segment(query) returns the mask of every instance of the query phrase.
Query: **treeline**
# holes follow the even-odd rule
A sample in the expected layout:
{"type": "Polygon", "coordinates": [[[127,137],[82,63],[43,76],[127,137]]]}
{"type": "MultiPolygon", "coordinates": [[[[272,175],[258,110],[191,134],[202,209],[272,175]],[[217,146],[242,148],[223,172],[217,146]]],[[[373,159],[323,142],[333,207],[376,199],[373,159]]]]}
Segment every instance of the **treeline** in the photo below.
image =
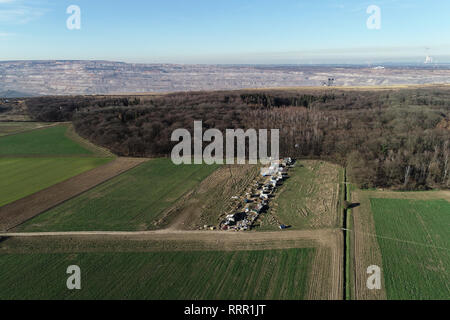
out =
{"type": "Polygon", "coordinates": [[[121,97],[116,98],[97,96],[99,97],[79,96],[46,96],[27,99],[27,105],[29,112],[36,121],[57,122],[72,121],[74,114],[81,110],[88,111],[92,108],[99,108],[109,106],[130,106],[139,104],[139,99],[135,98],[121,97]]]}
{"type": "Polygon", "coordinates": [[[168,156],[174,145],[170,140],[172,132],[179,128],[193,129],[194,120],[202,120],[204,129],[216,128],[222,131],[226,129],[280,129],[280,150],[283,156],[324,159],[347,166],[352,180],[364,188],[391,188],[416,190],[432,188],[450,188],[450,132],[448,123],[450,118],[450,89],[433,87],[424,89],[382,90],[377,91],[326,89],[233,91],[179,93],[157,96],[123,97],[52,97],[28,99],[27,104],[31,114],[40,121],[73,121],[79,134],[98,144],[108,148],[117,154],[127,156],[168,156]]]}

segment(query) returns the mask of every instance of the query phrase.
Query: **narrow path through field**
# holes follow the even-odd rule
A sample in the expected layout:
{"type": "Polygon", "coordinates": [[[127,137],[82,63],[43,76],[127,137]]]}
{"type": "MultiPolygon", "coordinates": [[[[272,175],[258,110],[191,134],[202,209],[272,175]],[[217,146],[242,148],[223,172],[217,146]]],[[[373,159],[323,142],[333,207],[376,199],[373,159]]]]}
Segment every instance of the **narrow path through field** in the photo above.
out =
{"type": "MultiPolygon", "coordinates": [[[[395,242],[399,242],[413,245],[427,247],[431,249],[436,249],[450,251],[450,248],[435,246],[424,243],[417,242],[411,241],[395,238],[383,236],[375,234],[367,233],[363,233],[364,235],[376,238],[393,241],[395,242]]],[[[362,233],[349,229],[342,229],[349,232],[358,233],[362,233]]]]}
{"type": "Polygon", "coordinates": [[[118,158],[107,164],[86,172],[21,199],[0,208],[0,230],[7,231],[44,212],[84,192],[148,160],[141,158],[118,158]]]}
{"type": "Polygon", "coordinates": [[[353,291],[354,289],[353,299],[360,300],[386,300],[386,295],[384,280],[384,276],[382,280],[382,290],[369,290],[367,287],[367,268],[373,264],[382,268],[383,265],[381,251],[376,238],[371,235],[376,234],[374,221],[370,205],[370,200],[360,191],[354,191],[352,194],[352,201],[361,205],[352,209],[352,229],[348,230],[352,235],[352,241],[351,245],[353,250],[351,262],[353,266],[352,278],[353,280],[353,291]]]}
{"type": "Polygon", "coordinates": [[[69,236],[73,237],[94,236],[125,237],[133,238],[137,237],[141,238],[145,237],[150,239],[159,240],[172,240],[180,239],[188,241],[195,240],[211,240],[232,241],[236,240],[243,241],[272,240],[278,240],[307,239],[321,241],[319,243],[328,244],[336,239],[333,236],[335,229],[302,230],[298,230],[279,232],[245,232],[223,231],[194,231],[166,229],[151,231],[90,231],[46,232],[24,232],[20,233],[10,232],[1,232],[0,237],[48,237],[69,236]]]}
{"type": "MultiPolygon", "coordinates": [[[[28,128],[16,131],[17,132],[6,133],[2,135],[1,133],[0,136],[0,137],[4,137],[8,136],[15,135],[35,130],[44,129],[60,125],[61,123],[62,122],[57,122],[55,123],[46,123],[48,124],[43,123],[38,125],[35,126],[37,127],[28,128]]],[[[1,124],[7,123],[5,124],[14,123],[20,123],[22,122],[2,122],[1,124]]],[[[23,123],[34,123],[30,121],[29,121],[24,121],[23,123]]]]}

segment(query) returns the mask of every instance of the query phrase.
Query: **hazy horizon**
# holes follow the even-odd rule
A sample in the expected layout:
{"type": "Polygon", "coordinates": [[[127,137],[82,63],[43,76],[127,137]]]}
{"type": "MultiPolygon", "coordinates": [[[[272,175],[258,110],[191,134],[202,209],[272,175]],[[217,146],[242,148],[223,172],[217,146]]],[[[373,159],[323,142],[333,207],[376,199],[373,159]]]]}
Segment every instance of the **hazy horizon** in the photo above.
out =
{"type": "Polygon", "coordinates": [[[450,65],[450,61],[437,61],[430,64],[426,64],[419,59],[391,61],[358,62],[350,63],[351,62],[309,63],[270,62],[262,63],[255,62],[241,63],[224,63],[216,62],[218,63],[184,62],[186,63],[178,62],[157,62],[153,61],[143,62],[138,62],[119,60],[95,59],[15,59],[11,60],[0,60],[0,63],[23,62],[78,62],[99,62],[118,63],[140,65],[177,65],[194,66],[198,65],[211,66],[263,66],[267,67],[272,66],[287,66],[324,67],[375,67],[379,66],[392,67],[408,67],[408,66],[429,68],[450,65]]]}
{"type": "Polygon", "coordinates": [[[447,17],[450,7],[450,2],[442,0],[432,0],[428,1],[408,0],[357,1],[325,0],[318,3],[294,0],[273,1],[267,0],[242,0],[216,1],[198,0],[191,2],[178,0],[152,1],[60,0],[0,0],[0,61],[23,60],[95,60],[118,61],[130,63],[215,64],[358,64],[401,63],[450,63],[450,42],[441,36],[450,32],[450,21],[447,17]],[[75,28],[68,28],[69,19],[75,28]]]}

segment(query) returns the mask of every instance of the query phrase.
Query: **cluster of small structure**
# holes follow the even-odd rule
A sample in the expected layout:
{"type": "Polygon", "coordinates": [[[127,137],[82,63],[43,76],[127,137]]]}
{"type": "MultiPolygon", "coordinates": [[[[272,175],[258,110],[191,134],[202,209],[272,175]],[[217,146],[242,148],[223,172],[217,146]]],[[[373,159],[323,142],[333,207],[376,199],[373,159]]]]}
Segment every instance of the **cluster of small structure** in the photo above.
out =
{"type": "MultiPolygon", "coordinates": [[[[261,169],[261,175],[254,183],[250,190],[246,193],[242,203],[240,203],[235,213],[227,215],[220,225],[220,230],[227,230],[246,231],[251,229],[260,215],[268,210],[270,201],[278,187],[282,185],[283,181],[289,178],[288,171],[294,164],[294,160],[290,158],[283,159],[271,162],[270,166],[261,169]]],[[[284,229],[285,225],[280,225],[280,229],[284,229]]]]}

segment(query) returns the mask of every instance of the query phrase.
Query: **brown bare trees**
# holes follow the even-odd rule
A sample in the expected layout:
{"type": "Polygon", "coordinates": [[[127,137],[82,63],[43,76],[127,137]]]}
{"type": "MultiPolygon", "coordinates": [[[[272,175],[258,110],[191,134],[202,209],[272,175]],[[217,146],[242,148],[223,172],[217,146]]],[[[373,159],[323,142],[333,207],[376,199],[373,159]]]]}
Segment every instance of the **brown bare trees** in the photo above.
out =
{"type": "Polygon", "coordinates": [[[302,158],[319,158],[333,161],[347,166],[352,180],[364,188],[387,187],[406,189],[448,188],[450,179],[450,126],[442,125],[450,122],[450,90],[445,88],[381,90],[377,91],[326,89],[270,90],[176,93],[162,96],[128,97],[53,97],[34,98],[26,101],[31,113],[36,119],[43,121],[62,121],[73,120],[78,133],[96,143],[110,149],[117,154],[129,156],[168,156],[173,146],[170,136],[174,129],[183,128],[192,130],[194,120],[202,120],[205,128],[230,129],[280,129],[280,155],[302,158]]]}

